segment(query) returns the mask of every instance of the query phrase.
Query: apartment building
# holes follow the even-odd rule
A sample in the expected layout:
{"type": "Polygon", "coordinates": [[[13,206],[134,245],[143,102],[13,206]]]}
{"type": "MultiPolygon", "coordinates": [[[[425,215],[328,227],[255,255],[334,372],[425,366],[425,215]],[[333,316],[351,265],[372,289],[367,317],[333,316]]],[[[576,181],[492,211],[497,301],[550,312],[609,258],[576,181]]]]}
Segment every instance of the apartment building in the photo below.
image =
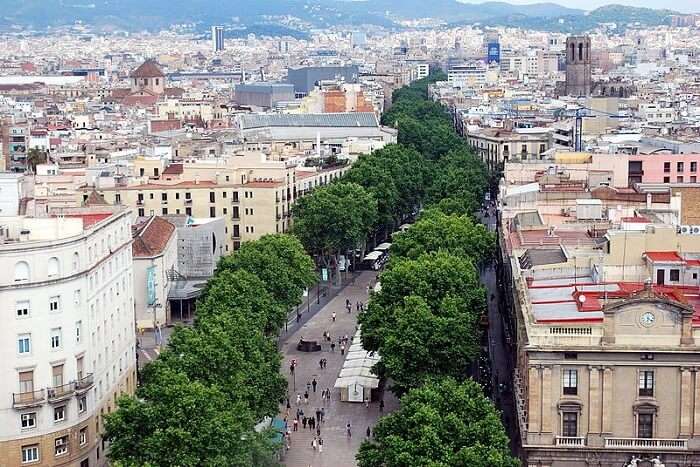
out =
{"type": "Polygon", "coordinates": [[[0,376],[4,382],[0,390],[0,464],[7,467],[32,465],[43,466],[67,465],[84,467],[106,465],[102,416],[115,408],[115,400],[120,394],[133,392],[136,385],[134,317],[130,214],[129,210],[75,210],[64,217],[37,218],[22,216],[8,216],[1,219],[0,256],[4,266],[0,274],[0,297],[8,312],[0,330],[0,338],[5,344],[0,354],[0,376]]]}
{"type": "Polygon", "coordinates": [[[540,160],[544,157],[544,153],[549,150],[552,144],[549,130],[545,128],[524,129],[512,131],[488,128],[480,128],[476,129],[468,129],[466,136],[467,142],[472,149],[482,160],[490,170],[497,170],[503,167],[504,162],[513,159],[524,161],[540,160]]]}
{"type": "MultiPolygon", "coordinates": [[[[691,466],[700,463],[700,377],[697,354],[700,349],[700,301],[698,294],[700,267],[700,230],[681,229],[681,200],[667,188],[666,192],[642,193],[625,187],[603,186],[592,187],[569,179],[566,172],[537,172],[527,185],[513,185],[514,180],[505,179],[499,222],[506,309],[511,313],[509,331],[514,340],[515,369],[513,390],[524,465],[542,467],[614,466],[629,465],[650,465],[657,460],[669,467],[691,466]]],[[[590,166],[587,180],[597,176],[590,166]]],[[[517,172],[507,166],[506,177],[517,172]]]]}

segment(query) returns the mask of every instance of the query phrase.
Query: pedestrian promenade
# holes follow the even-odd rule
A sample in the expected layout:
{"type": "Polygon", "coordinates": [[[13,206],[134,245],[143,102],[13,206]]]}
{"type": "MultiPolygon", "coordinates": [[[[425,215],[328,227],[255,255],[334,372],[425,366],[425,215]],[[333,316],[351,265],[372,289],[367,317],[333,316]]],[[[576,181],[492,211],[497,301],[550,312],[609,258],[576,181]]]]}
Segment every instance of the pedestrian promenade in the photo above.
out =
{"type": "MultiPolygon", "coordinates": [[[[317,431],[303,428],[300,420],[298,431],[292,432],[290,450],[285,453],[283,464],[289,467],[351,467],[356,465],[355,456],[369,426],[373,428],[380,414],[378,402],[371,403],[368,408],[362,403],[339,402],[339,391],[333,388],[344,359],[337,344],[339,336],[347,335],[351,340],[356,328],[358,312],[355,305],[358,301],[368,304],[367,285],[376,281],[376,272],[362,272],[327,303],[281,343],[283,359],[282,369],[288,378],[288,388],[291,407],[288,420],[291,432],[297,408],[301,408],[307,417],[314,416],[317,408],[325,407],[324,422],[320,424],[321,437],[324,441],[323,452],[313,449],[311,444],[317,431]],[[296,350],[296,346],[301,338],[308,340],[317,340],[323,347],[321,352],[304,353],[296,350]],[[323,338],[324,332],[329,332],[336,345],[335,351],[331,352],[330,345],[323,338]],[[331,389],[331,401],[324,403],[320,395],[325,388],[331,389]],[[291,360],[296,359],[297,365],[293,376],[288,372],[291,360]],[[347,298],[352,302],[351,314],[347,312],[345,305],[347,298]],[[321,370],[319,362],[324,357],[327,361],[327,367],[321,370]],[[309,403],[304,404],[304,395],[308,383],[309,403]],[[349,421],[351,426],[352,437],[346,435],[346,425],[349,421]],[[302,400],[300,405],[295,404],[298,393],[302,400]],[[311,384],[315,378],[317,384],[315,393],[311,384]],[[331,319],[334,311],[337,319],[331,319]]],[[[388,412],[398,407],[398,401],[387,390],[384,397],[385,406],[384,413],[388,412]]],[[[281,418],[286,415],[286,406],[282,406],[281,418]]]]}

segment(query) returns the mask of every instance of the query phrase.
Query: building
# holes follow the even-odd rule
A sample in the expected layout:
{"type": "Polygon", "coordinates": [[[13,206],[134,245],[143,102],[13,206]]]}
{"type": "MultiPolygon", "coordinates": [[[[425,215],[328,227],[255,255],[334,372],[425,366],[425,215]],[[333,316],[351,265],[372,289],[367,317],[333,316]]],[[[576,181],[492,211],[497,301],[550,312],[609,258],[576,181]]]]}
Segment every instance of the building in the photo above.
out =
{"type": "Polygon", "coordinates": [[[148,93],[155,95],[162,95],[165,91],[165,76],[156,63],[151,60],[147,60],[132,72],[130,76],[131,82],[131,94],[148,93]]]}
{"type": "Polygon", "coordinates": [[[114,409],[119,394],[134,392],[136,385],[136,374],[130,210],[105,210],[96,211],[75,210],[62,217],[36,218],[21,216],[3,217],[1,221],[0,257],[4,266],[0,275],[0,297],[8,312],[0,331],[4,344],[0,361],[0,375],[5,383],[0,388],[0,464],[10,467],[29,465],[66,465],[86,467],[106,465],[105,445],[100,438],[104,428],[102,417],[114,409]]]}
{"type": "Polygon", "coordinates": [[[589,96],[591,92],[591,41],[589,36],[572,36],[567,38],[566,45],[566,72],[565,93],[570,96],[589,96]]]}
{"type": "Polygon", "coordinates": [[[158,330],[163,326],[170,323],[170,311],[168,298],[171,283],[167,276],[176,266],[178,253],[176,227],[161,216],[152,216],[135,225],[133,229],[133,239],[132,248],[134,276],[134,300],[137,328],[158,330]]]}
{"type": "Polygon", "coordinates": [[[273,108],[280,102],[289,102],[295,99],[294,85],[286,83],[251,83],[249,84],[239,84],[235,86],[235,102],[240,106],[244,106],[259,107],[265,109],[273,108]]]}
{"type": "Polygon", "coordinates": [[[468,128],[466,136],[467,142],[472,149],[482,160],[490,170],[500,170],[505,162],[510,160],[531,161],[540,160],[551,147],[551,139],[549,130],[545,128],[519,129],[512,131],[489,128],[472,130],[468,128]]]}
{"type": "Polygon", "coordinates": [[[212,26],[211,30],[211,34],[212,48],[214,52],[220,52],[224,50],[224,28],[221,26],[212,26]]]}
{"type": "Polygon", "coordinates": [[[487,72],[488,70],[484,63],[480,61],[473,61],[466,64],[452,66],[448,71],[448,81],[453,87],[470,88],[479,88],[484,87],[487,83],[487,72]]]}
{"type": "Polygon", "coordinates": [[[288,73],[287,82],[293,84],[295,92],[298,97],[302,97],[306,95],[321,81],[328,80],[339,81],[343,81],[347,83],[357,83],[359,80],[359,68],[355,65],[350,66],[332,66],[310,67],[292,68],[288,69],[288,73]]]}

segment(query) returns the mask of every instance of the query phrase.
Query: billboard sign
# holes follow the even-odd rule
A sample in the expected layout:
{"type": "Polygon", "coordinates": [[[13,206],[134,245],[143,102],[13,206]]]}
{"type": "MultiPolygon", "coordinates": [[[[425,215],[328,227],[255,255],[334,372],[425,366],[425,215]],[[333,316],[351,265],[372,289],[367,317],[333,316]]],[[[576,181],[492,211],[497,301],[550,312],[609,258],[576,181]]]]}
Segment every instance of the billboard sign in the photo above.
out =
{"type": "Polygon", "coordinates": [[[146,270],[147,276],[147,305],[152,306],[156,304],[156,270],[155,266],[151,266],[146,270]]]}

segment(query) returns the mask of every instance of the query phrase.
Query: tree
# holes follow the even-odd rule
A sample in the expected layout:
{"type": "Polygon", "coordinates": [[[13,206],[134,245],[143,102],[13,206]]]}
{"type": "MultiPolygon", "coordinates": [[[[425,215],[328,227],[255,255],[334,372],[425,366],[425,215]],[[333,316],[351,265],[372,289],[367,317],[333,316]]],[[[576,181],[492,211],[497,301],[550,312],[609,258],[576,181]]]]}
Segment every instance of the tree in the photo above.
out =
{"type": "Polygon", "coordinates": [[[119,410],[105,416],[106,439],[110,441],[109,457],[114,464],[129,467],[150,466],[154,467],[185,466],[234,466],[247,467],[254,464],[253,460],[265,453],[265,457],[271,457],[274,448],[270,432],[257,433],[252,430],[254,419],[243,403],[232,405],[224,393],[215,385],[208,385],[192,379],[164,365],[160,365],[152,375],[150,382],[138,389],[138,398],[127,396],[119,398],[119,410]]]}
{"type": "Polygon", "coordinates": [[[339,182],[317,189],[309,195],[298,200],[293,209],[294,217],[293,233],[298,236],[308,252],[317,255],[324,266],[335,269],[338,263],[338,257],[341,253],[357,247],[364,242],[376,221],[377,215],[377,201],[365,188],[354,183],[339,182]]]}
{"type": "Polygon", "coordinates": [[[244,270],[257,276],[262,282],[272,297],[282,308],[285,312],[300,303],[303,291],[315,281],[315,277],[313,260],[307,255],[302,244],[294,236],[285,234],[264,235],[259,240],[243,243],[238,251],[221,259],[217,268],[217,273],[227,270],[233,271],[244,270]]]}
{"type": "Polygon", "coordinates": [[[380,276],[381,290],[372,296],[367,311],[360,315],[359,321],[362,325],[362,341],[367,350],[381,350],[389,330],[396,326],[398,308],[404,304],[404,298],[413,295],[423,298],[432,312],[438,314],[445,298],[449,297],[461,299],[463,308],[479,318],[485,309],[486,303],[485,291],[480,285],[477,271],[469,260],[451,255],[443,251],[424,255],[415,260],[406,260],[392,261],[389,268],[380,276]]]}
{"type": "Polygon", "coordinates": [[[414,224],[410,229],[395,236],[391,249],[392,256],[396,256],[414,259],[428,252],[445,251],[454,255],[471,259],[475,263],[482,262],[492,258],[495,248],[495,235],[489,232],[484,225],[474,222],[473,218],[463,215],[447,215],[440,211],[431,209],[423,213],[419,221],[414,224]]]}
{"type": "Polygon", "coordinates": [[[428,204],[437,203],[446,198],[453,198],[463,204],[465,213],[475,213],[481,205],[484,195],[488,187],[488,175],[483,164],[479,161],[465,147],[448,152],[440,161],[440,168],[435,173],[432,184],[428,189],[426,200],[428,204]]]}
{"type": "Polygon", "coordinates": [[[47,153],[37,148],[31,148],[27,153],[27,166],[30,172],[36,172],[37,165],[47,163],[47,153]]]}
{"type": "Polygon", "coordinates": [[[450,377],[429,382],[420,388],[414,389],[402,397],[400,408],[395,412],[381,418],[374,429],[374,438],[363,442],[357,456],[359,467],[516,467],[520,464],[509,452],[507,436],[495,408],[484,395],[480,386],[469,379],[460,383],[450,377]]]}
{"type": "Polygon", "coordinates": [[[362,156],[357,161],[344,177],[345,182],[355,183],[365,188],[377,201],[377,215],[375,228],[378,229],[384,226],[389,226],[394,223],[398,216],[397,211],[400,202],[399,197],[399,191],[390,171],[388,165],[380,156],[380,151],[375,151],[374,153],[362,156]]]}
{"type": "Polygon", "coordinates": [[[423,298],[416,296],[409,296],[404,300],[405,304],[395,309],[396,322],[394,326],[386,328],[386,333],[379,351],[382,356],[382,366],[386,376],[393,382],[392,390],[399,395],[412,388],[418,387],[433,377],[451,376],[461,380],[467,377],[470,364],[479,353],[480,345],[480,330],[478,326],[478,316],[468,310],[463,298],[448,296],[443,299],[437,311],[432,311],[423,298]]]}

